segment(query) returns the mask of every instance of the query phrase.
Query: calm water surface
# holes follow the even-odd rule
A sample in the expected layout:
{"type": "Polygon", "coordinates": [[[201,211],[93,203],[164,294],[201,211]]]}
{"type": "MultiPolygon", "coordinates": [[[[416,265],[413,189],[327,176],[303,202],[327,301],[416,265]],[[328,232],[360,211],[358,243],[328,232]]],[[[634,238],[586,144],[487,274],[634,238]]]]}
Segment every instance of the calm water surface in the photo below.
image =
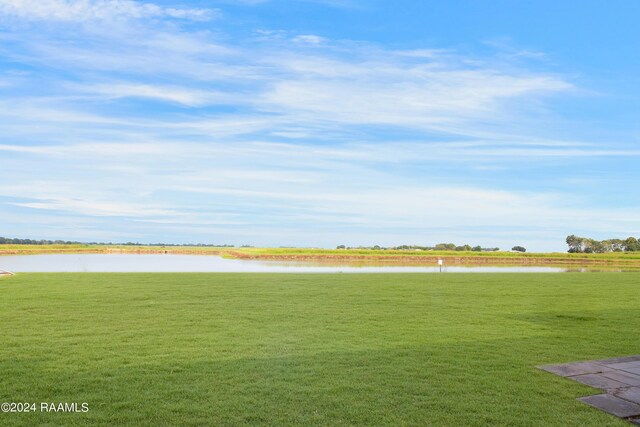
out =
{"type": "MultiPolygon", "coordinates": [[[[42,255],[0,256],[0,269],[15,272],[226,272],[249,273],[269,272],[300,273],[388,273],[411,272],[433,273],[440,271],[437,266],[358,266],[285,262],[224,259],[218,256],[204,255],[151,254],[48,254],[42,255]]],[[[552,267],[510,266],[506,267],[484,266],[444,266],[442,271],[450,273],[469,272],[485,273],[504,272],[517,272],[554,273],[581,270],[552,267]]]]}

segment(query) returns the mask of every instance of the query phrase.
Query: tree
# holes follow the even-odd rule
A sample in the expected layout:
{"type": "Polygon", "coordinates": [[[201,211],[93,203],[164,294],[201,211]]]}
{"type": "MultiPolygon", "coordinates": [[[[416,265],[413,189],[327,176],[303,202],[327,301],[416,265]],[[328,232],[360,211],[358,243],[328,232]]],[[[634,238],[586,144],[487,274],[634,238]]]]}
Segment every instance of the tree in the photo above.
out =
{"type": "MultiPolygon", "coordinates": [[[[590,249],[590,253],[604,253],[607,251],[607,247],[605,243],[602,241],[600,241],[592,239],[585,239],[586,241],[585,246],[586,244],[587,249],[590,249]]],[[[585,251],[586,253],[586,248],[585,251]]]]}
{"type": "Polygon", "coordinates": [[[526,252],[526,248],[525,248],[521,246],[514,246],[512,249],[512,251],[523,252],[523,253],[526,252]]]}
{"type": "Polygon", "coordinates": [[[571,253],[596,253],[619,252],[633,252],[640,251],[640,241],[632,236],[624,240],[615,238],[603,240],[601,241],[589,238],[571,235],[566,238],[566,242],[569,247],[568,252],[571,253]]]}
{"type": "Polygon", "coordinates": [[[471,251],[472,249],[470,245],[466,244],[465,245],[459,246],[458,246],[454,249],[457,251],[471,251]]]}
{"type": "Polygon", "coordinates": [[[628,237],[624,242],[624,250],[629,252],[633,252],[640,251],[640,243],[637,239],[633,237],[628,237]]]}
{"type": "Polygon", "coordinates": [[[578,237],[574,235],[571,235],[566,238],[566,242],[569,247],[569,248],[568,252],[573,253],[579,253],[584,252],[585,248],[584,247],[584,238],[578,237]]]}
{"type": "Polygon", "coordinates": [[[435,246],[435,250],[444,250],[446,251],[455,250],[456,246],[454,243],[440,243],[435,246]]]}
{"type": "Polygon", "coordinates": [[[602,241],[602,242],[605,247],[605,251],[608,252],[621,252],[624,250],[625,244],[623,240],[619,239],[609,239],[607,240],[602,241]]]}

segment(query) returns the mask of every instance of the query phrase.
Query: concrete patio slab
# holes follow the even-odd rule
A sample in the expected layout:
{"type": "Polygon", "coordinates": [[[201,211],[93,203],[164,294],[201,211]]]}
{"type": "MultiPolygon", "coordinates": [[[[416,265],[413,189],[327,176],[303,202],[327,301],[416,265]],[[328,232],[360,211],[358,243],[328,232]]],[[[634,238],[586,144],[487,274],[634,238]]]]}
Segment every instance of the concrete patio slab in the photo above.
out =
{"type": "Polygon", "coordinates": [[[614,364],[623,363],[627,362],[640,361],[640,355],[631,355],[633,356],[629,356],[607,359],[593,361],[596,363],[607,365],[614,364]]]}
{"type": "Polygon", "coordinates": [[[622,371],[627,372],[636,375],[640,375],[640,367],[636,368],[627,368],[622,371]]]}
{"type": "Polygon", "coordinates": [[[607,367],[612,369],[619,370],[635,369],[640,368],[640,361],[633,361],[629,362],[620,363],[612,364],[608,364],[607,367]]]}
{"type": "Polygon", "coordinates": [[[615,396],[623,399],[640,405],[640,387],[632,387],[622,390],[616,391],[614,394],[615,396]]]}
{"type": "Polygon", "coordinates": [[[630,373],[622,371],[615,371],[611,372],[607,372],[602,374],[602,376],[618,381],[625,384],[629,386],[640,386],[640,375],[637,375],[630,373]]]}
{"type": "Polygon", "coordinates": [[[611,414],[625,419],[640,426],[640,354],[609,359],[550,365],[538,366],[541,369],[589,386],[605,390],[607,394],[600,394],[579,398],[578,400],[611,414]]]}
{"type": "Polygon", "coordinates": [[[551,365],[540,366],[540,368],[546,371],[565,377],[588,374],[594,374],[606,372],[613,372],[613,369],[601,364],[590,362],[578,362],[578,363],[551,365]]]}
{"type": "Polygon", "coordinates": [[[618,389],[629,386],[627,384],[611,379],[599,374],[585,374],[571,377],[571,379],[579,382],[593,387],[607,390],[614,389],[618,389]]]}
{"type": "Polygon", "coordinates": [[[600,394],[577,399],[587,404],[619,417],[624,418],[632,417],[640,415],[640,405],[624,400],[609,394],[600,394]]]}

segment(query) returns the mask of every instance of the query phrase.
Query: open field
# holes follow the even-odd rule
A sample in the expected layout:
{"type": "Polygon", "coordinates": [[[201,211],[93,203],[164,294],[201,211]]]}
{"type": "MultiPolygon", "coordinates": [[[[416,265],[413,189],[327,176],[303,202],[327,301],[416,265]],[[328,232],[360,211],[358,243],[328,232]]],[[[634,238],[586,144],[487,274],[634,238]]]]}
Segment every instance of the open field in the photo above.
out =
{"type": "Polygon", "coordinates": [[[0,414],[1,425],[30,425],[45,423],[87,425],[396,425],[622,426],[626,423],[574,400],[596,390],[536,369],[535,365],[640,354],[640,274],[566,274],[393,274],[345,275],[213,274],[22,274],[0,279],[0,402],[88,402],[90,412],[77,414],[50,413],[0,414]]]}
{"type": "Polygon", "coordinates": [[[182,254],[218,255],[226,258],[254,260],[323,263],[358,265],[385,265],[408,266],[435,265],[439,258],[445,259],[445,265],[501,265],[580,266],[599,266],[628,269],[640,269],[640,252],[619,252],[598,254],[542,253],[440,251],[394,250],[364,250],[356,249],[340,250],[334,249],[282,248],[247,248],[184,246],[145,246],[123,245],[0,245],[0,255],[60,254],[92,253],[96,254],[117,253],[157,254],[161,253],[182,254]]]}

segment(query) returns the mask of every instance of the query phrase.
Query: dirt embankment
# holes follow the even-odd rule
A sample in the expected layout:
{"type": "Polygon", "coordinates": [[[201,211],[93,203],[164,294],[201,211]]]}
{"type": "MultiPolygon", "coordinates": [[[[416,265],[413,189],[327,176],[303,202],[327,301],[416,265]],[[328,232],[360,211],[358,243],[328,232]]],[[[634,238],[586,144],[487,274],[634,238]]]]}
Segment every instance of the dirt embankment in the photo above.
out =
{"type": "Polygon", "coordinates": [[[51,249],[28,250],[20,249],[0,249],[0,255],[27,255],[50,254],[74,254],[85,253],[89,254],[93,253],[96,254],[102,253],[106,253],[106,250],[94,249],[81,250],[73,249],[61,249],[53,248],[51,249]]]}
{"type": "Polygon", "coordinates": [[[221,251],[201,249],[191,248],[187,249],[179,248],[149,249],[145,248],[128,249],[110,248],[101,253],[114,254],[171,254],[194,255],[220,255],[221,251]]]}

